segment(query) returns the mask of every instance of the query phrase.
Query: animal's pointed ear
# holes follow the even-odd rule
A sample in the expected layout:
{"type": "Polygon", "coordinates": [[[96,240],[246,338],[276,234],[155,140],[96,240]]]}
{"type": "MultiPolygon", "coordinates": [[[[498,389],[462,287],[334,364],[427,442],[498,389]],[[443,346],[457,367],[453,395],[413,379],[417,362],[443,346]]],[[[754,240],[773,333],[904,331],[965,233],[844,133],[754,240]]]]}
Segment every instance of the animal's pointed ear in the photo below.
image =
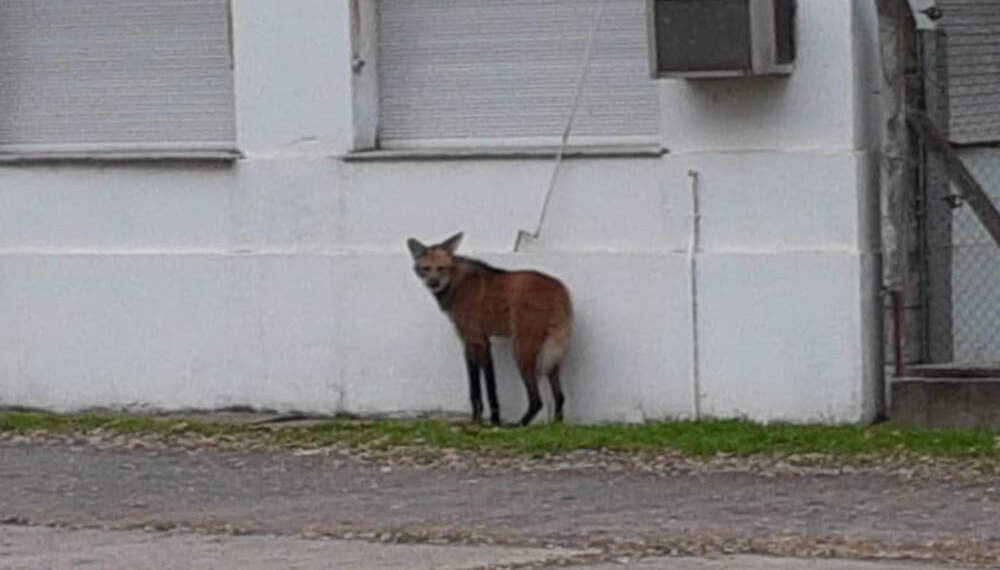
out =
{"type": "Polygon", "coordinates": [[[426,252],[428,248],[420,242],[414,238],[409,238],[407,241],[407,245],[411,253],[414,258],[420,257],[422,255],[426,252]]]}
{"type": "Polygon", "coordinates": [[[463,236],[463,232],[459,232],[441,243],[440,247],[446,249],[449,253],[454,254],[463,236]]]}

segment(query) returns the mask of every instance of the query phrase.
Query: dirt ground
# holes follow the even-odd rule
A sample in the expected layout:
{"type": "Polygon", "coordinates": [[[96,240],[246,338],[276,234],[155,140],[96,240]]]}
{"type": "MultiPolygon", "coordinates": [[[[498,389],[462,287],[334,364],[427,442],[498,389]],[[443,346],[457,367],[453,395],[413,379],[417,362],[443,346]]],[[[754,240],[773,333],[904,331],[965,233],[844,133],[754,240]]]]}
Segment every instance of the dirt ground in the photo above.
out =
{"type": "Polygon", "coordinates": [[[924,560],[989,567],[1000,567],[1000,489],[990,477],[954,480],[859,472],[794,474],[736,470],[677,473],[653,470],[530,466],[501,469],[402,466],[336,454],[297,454],[289,451],[149,450],[103,449],[88,445],[4,443],[0,443],[0,520],[9,525],[56,525],[63,528],[180,530],[215,535],[272,535],[310,539],[361,539],[382,543],[498,545],[598,553],[593,562],[663,555],[747,553],[792,556],[924,560]]]}

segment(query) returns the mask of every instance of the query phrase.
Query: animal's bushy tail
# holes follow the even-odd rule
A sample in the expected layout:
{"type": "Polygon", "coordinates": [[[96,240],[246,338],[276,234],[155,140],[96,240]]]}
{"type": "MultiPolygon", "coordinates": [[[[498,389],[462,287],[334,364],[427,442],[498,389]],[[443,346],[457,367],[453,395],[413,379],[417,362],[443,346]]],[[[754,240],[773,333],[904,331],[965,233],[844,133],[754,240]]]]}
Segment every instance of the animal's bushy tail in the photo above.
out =
{"type": "Polygon", "coordinates": [[[566,354],[572,334],[572,317],[550,329],[540,347],[536,362],[536,369],[538,377],[542,378],[547,376],[557,367],[561,364],[566,354]]]}

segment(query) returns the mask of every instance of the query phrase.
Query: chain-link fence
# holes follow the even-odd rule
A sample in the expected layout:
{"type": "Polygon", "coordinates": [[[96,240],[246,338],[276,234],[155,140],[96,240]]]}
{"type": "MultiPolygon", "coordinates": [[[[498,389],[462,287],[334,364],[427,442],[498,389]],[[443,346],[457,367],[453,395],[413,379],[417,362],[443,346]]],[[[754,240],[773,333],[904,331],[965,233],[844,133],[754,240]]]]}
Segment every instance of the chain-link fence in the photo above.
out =
{"type": "Polygon", "coordinates": [[[920,34],[922,96],[918,104],[923,110],[916,125],[922,151],[920,186],[916,208],[922,254],[920,287],[924,335],[921,361],[925,364],[949,364],[962,368],[1000,368],[1000,71],[995,54],[1000,54],[1000,18],[991,24],[998,33],[986,33],[974,25],[979,12],[991,0],[964,2],[938,2],[944,9],[937,31],[920,34]]]}
{"type": "MultiPolygon", "coordinates": [[[[958,362],[1000,362],[1000,245],[995,242],[977,218],[966,205],[958,201],[953,220],[953,298],[954,322],[953,326],[954,360],[958,362]]],[[[958,151],[961,159],[995,204],[1000,203],[1000,148],[972,148],[958,151]]]]}
{"type": "MultiPolygon", "coordinates": [[[[963,197],[963,192],[953,184],[948,184],[944,195],[928,197],[942,200],[946,206],[938,215],[925,217],[927,244],[927,260],[928,282],[933,285],[928,292],[929,316],[929,352],[933,361],[975,366],[1000,364],[1000,247],[963,197]]],[[[1000,204],[1000,147],[956,148],[957,155],[994,204],[1000,204]]]]}

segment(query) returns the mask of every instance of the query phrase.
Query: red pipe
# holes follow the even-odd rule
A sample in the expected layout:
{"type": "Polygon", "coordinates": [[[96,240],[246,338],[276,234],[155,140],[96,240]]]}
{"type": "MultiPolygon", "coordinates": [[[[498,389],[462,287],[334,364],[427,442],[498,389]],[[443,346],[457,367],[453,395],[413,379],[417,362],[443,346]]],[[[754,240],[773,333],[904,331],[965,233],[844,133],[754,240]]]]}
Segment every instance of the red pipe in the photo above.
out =
{"type": "Polygon", "coordinates": [[[890,292],[892,308],[893,330],[894,373],[895,377],[900,377],[904,375],[904,366],[902,352],[902,334],[903,324],[902,295],[898,290],[890,292]]]}

